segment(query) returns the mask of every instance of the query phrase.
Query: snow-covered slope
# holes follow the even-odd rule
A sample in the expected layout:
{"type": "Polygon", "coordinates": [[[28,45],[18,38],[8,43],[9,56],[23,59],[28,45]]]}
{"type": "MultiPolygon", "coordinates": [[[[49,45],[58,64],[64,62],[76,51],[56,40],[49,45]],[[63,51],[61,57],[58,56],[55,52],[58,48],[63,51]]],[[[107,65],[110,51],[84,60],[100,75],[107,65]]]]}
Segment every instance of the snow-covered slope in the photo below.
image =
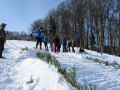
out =
{"type": "MultiPolygon", "coordinates": [[[[58,74],[56,68],[55,70],[54,66],[49,65],[36,58],[36,51],[32,48],[35,47],[35,42],[22,41],[18,41],[12,40],[14,41],[7,41],[5,48],[4,55],[7,59],[4,60],[0,59],[0,72],[1,76],[0,77],[0,90],[73,90],[73,88],[58,74]],[[27,47],[30,49],[27,51],[21,52],[21,48],[24,48],[27,47]],[[31,81],[33,81],[33,83],[28,83],[31,81]]],[[[76,67],[77,71],[77,76],[76,78],[77,82],[78,82],[84,85],[88,84],[97,85],[97,90],[120,90],[120,69],[115,69],[114,67],[110,66],[105,66],[104,64],[96,63],[92,61],[85,59],[85,57],[87,57],[98,58],[98,59],[110,62],[114,62],[115,61],[120,64],[120,57],[118,57],[106,54],[102,54],[102,55],[93,51],[87,50],[87,54],[81,54],[77,52],[75,53],[70,52],[64,53],[63,52],[57,53],[49,52],[58,59],[62,67],[64,67],[68,70],[72,68],[73,66],[76,67]]]]}
{"type": "Polygon", "coordinates": [[[76,53],[57,53],[59,54],[52,53],[52,55],[53,55],[60,61],[62,66],[68,69],[72,68],[73,66],[76,67],[77,71],[77,78],[76,76],[77,82],[78,82],[84,85],[86,85],[90,84],[95,85],[97,86],[97,90],[120,90],[120,69],[116,69],[112,67],[103,65],[103,64],[96,63],[92,61],[85,59],[82,58],[80,54],[76,53]]]}
{"type": "Polygon", "coordinates": [[[5,55],[6,59],[0,59],[0,90],[74,90],[72,86],[67,83],[63,77],[59,74],[58,75],[57,69],[53,66],[49,65],[41,60],[40,61],[37,57],[36,59],[36,51],[32,49],[35,45],[35,42],[20,41],[16,41],[12,40],[14,41],[7,41],[7,43],[5,44],[4,57],[5,55]],[[29,47],[29,50],[25,51],[21,51],[21,48],[26,48],[24,47],[29,47]]]}

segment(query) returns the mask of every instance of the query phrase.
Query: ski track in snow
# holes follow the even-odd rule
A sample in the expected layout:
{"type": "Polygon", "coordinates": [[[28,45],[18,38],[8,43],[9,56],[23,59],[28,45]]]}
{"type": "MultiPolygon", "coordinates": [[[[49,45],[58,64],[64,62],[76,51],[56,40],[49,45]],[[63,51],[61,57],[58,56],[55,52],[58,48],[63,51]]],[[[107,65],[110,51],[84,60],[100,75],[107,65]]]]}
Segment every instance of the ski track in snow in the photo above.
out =
{"type": "MultiPolygon", "coordinates": [[[[78,83],[79,82],[84,85],[92,84],[93,85],[97,85],[97,90],[120,90],[120,69],[115,69],[114,67],[106,66],[102,64],[96,63],[92,61],[82,58],[86,56],[97,58],[96,57],[102,58],[100,59],[107,58],[107,61],[109,57],[106,54],[106,58],[104,54],[103,56],[103,58],[101,54],[98,54],[98,55],[94,53],[93,55],[91,54],[84,54],[72,53],[66,52],[68,53],[61,53],[61,52],[56,54],[54,53],[50,53],[54,56],[59,60],[62,66],[69,70],[70,69],[74,66],[75,68],[76,66],[77,71],[77,75],[76,79],[78,83]]],[[[119,57],[116,57],[119,61],[120,59],[119,57]]]]}
{"type": "MultiPolygon", "coordinates": [[[[0,90],[73,90],[71,86],[68,84],[64,83],[65,81],[62,77],[57,75],[57,70],[53,67],[55,66],[47,65],[47,64],[43,62],[38,60],[36,57],[36,51],[32,49],[35,47],[35,42],[22,41],[12,40],[14,41],[8,40],[5,46],[4,55],[7,58],[5,59],[0,59],[0,90]],[[27,51],[23,51],[21,54],[21,48],[24,48],[27,47],[30,49],[27,51]],[[28,83],[31,79],[32,78],[34,82],[31,84],[26,84],[27,81],[28,83]],[[44,81],[48,81],[49,82],[44,82],[44,81]]],[[[110,66],[106,66],[102,64],[96,63],[92,61],[85,59],[85,57],[88,57],[97,58],[101,60],[112,62],[115,61],[120,64],[120,57],[118,57],[106,54],[102,54],[94,52],[95,51],[86,50],[87,52],[87,54],[74,53],[70,52],[64,53],[63,52],[57,53],[49,52],[58,59],[62,67],[64,67],[68,70],[70,70],[73,66],[76,67],[77,71],[77,75],[76,79],[78,83],[79,82],[84,85],[92,84],[93,85],[97,85],[97,90],[120,90],[120,69],[115,69],[114,67],[110,66]]],[[[43,51],[43,53],[48,53],[45,51],[43,51]]],[[[77,52],[77,47],[76,50],[77,52]]]]}

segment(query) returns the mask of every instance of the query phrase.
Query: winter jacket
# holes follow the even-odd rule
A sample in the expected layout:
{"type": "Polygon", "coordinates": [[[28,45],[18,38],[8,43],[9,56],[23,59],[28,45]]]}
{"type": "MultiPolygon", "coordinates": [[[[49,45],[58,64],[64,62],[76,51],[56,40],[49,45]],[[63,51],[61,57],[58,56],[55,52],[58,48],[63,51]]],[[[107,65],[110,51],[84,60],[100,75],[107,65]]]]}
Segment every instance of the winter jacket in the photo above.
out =
{"type": "Polygon", "coordinates": [[[33,31],[32,35],[33,33],[37,33],[36,39],[37,38],[42,38],[44,34],[41,30],[37,29],[38,30],[33,31]]]}
{"type": "Polygon", "coordinates": [[[63,47],[66,47],[66,40],[63,36],[62,43],[63,47]]]}
{"type": "Polygon", "coordinates": [[[70,47],[71,45],[71,41],[69,40],[67,40],[67,47],[70,47]]]}
{"type": "Polygon", "coordinates": [[[46,37],[44,37],[44,42],[47,43],[48,43],[48,38],[46,37]]]}
{"type": "Polygon", "coordinates": [[[55,45],[58,46],[60,44],[60,40],[57,35],[54,40],[55,45]]]}

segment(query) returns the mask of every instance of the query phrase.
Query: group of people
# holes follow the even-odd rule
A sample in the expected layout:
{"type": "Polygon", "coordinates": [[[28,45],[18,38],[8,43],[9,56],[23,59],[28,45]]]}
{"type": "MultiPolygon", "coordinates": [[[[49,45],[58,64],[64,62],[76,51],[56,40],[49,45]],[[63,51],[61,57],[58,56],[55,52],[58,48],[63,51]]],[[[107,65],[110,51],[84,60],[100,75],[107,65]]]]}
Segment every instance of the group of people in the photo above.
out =
{"type": "MultiPolygon", "coordinates": [[[[54,37],[52,42],[50,42],[50,49],[51,51],[57,53],[55,52],[60,52],[61,44],[62,46],[63,52],[72,52],[70,51],[75,52],[75,48],[74,50],[75,44],[76,42],[74,40],[70,40],[69,37],[68,37],[63,36],[62,38],[62,42],[60,39],[58,35],[56,35],[55,38],[54,37]],[[70,47],[72,47],[72,51],[71,48],[70,47]]],[[[48,50],[48,37],[43,35],[45,34],[44,33],[43,27],[41,27],[35,30],[31,33],[30,37],[35,33],[38,35],[34,38],[36,38],[36,50],[38,47],[39,44],[40,46],[40,50],[42,50],[42,41],[44,36],[44,41],[45,50],[48,50]]],[[[79,51],[80,52],[84,52],[84,49],[80,48],[79,51]]]]}
{"type": "MultiPolygon", "coordinates": [[[[62,43],[61,43],[59,38],[57,34],[56,36],[53,40],[53,43],[50,44],[51,49],[52,47],[51,51],[56,52],[60,52],[61,44],[62,44],[63,53],[64,52],[66,52],[71,51],[70,46],[71,48],[71,42],[69,38],[67,36],[67,38],[64,36],[63,35],[62,42],[62,43]],[[55,50],[54,48],[55,46],[55,50]]],[[[74,52],[76,52],[74,50],[74,46],[72,50],[74,52]]]]}
{"type": "MultiPolygon", "coordinates": [[[[38,44],[40,48],[41,51],[42,49],[42,41],[44,36],[44,45],[46,50],[48,50],[48,38],[49,37],[45,36],[44,35],[43,27],[41,27],[35,30],[31,33],[30,38],[35,32],[37,34],[35,38],[36,38],[36,49],[38,49],[38,44]]],[[[60,40],[58,36],[57,34],[53,40],[54,41],[50,43],[50,45],[51,51],[56,52],[60,52],[61,44],[60,40]]],[[[62,42],[63,48],[63,52],[66,52],[67,51],[66,44],[69,48],[69,52],[70,50],[70,41],[69,39],[67,43],[65,36],[64,38],[63,36],[62,42]]]]}
{"type": "MultiPolygon", "coordinates": [[[[60,52],[61,44],[62,44],[63,51],[64,52],[66,52],[71,51],[70,47],[72,47],[72,52],[75,52],[74,48],[75,44],[75,41],[73,40],[71,40],[67,37],[63,36],[62,41],[62,43],[61,43],[60,39],[58,35],[57,34],[53,40],[54,41],[50,43],[50,47],[52,52],[60,52]]],[[[44,35],[43,27],[41,27],[35,30],[31,33],[30,38],[35,32],[37,34],[35,38],[36,38],[36,49],[38,48],[38,44],[40,46],[40,50],[42,50],[42,41],[44,36],[44,45],[46,50],[48,50],[48,37],[44,35]]],[[[2,55],[4,49],[4,45],[6,41],[6,35],[5,28],[7,24],[3,23],[0,25],[0,58],[4,58],[2,55]]],[[[81,51],[82,49],[82,52],[85,50],[80,48],[81,51]]]]}
{"type": "MultiPolygon", "coordinates": [[[[56,36],[53,40],[53,43],[50,44],[51,50],[51,51],[56,52],[60,52],[61,44],[62,46],[62,51],[65,52],[72,52],[70,51],[75,52],[74,46],[75,48],[76,44],[75,40],[70,40],[69,37],[67,37],[63,36],[62,38],[62,42],[60,42],[60,40],[57,34],[56,36]],[[71,49],[72,47],[72,51],[71,49]],[[70,49],[70,47],[71,47],[71,48],[70,49]]],[[[79,52],[85,52],[83,48],[80,47],[79,50],[79,52]]]]}

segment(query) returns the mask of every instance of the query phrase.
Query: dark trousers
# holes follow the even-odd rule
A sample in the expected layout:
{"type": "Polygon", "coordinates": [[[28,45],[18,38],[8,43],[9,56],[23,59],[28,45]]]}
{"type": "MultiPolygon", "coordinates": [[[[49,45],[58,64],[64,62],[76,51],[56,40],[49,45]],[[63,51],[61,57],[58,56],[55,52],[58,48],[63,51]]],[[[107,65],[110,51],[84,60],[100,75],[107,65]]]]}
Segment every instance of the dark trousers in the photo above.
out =
{"type": "Polygon", "coordinates": [[[36,47],[37,49],[39,43],[40,46],[40,49],[42,49],[42,38],[37,37],[36,40],[37,40],[36,47]]]}
{"type": "Polygon", "coordinates": [[[59,43],[57,46],[57,52],[60,52],[61,45],[59,43]]]}
{"type": "Polygon", "coordinates": [[[66,52],[66,44],[63,44],[63,52],[66,52]]]}
{"type": "Polygon", "coordinates": [[[47,50],[48,50],[48,46],[46,42],[44,42],[45,48],[47,50]]]}
{"type": "Polygon", "coordinates": [[[75,52],[74,47],[73,45],[72,48],[72,52],[75,52]]]}
{"type": "Polygon", "coordinates": [[[2,53],[4,49],[4,43],[1,43],[0,46],[0,57],[2,57],[2,53]]]}
{"type": "Polygon", "coordinates": [[[70,46],[68,46],[68,51],[72,51],[70,49],[70,46]]]}
{"type": "Polygon", "coordinates": [[[61,45],[59,43],[55,45],[55,53],[58,52],[60,52],[61,45]]]}

